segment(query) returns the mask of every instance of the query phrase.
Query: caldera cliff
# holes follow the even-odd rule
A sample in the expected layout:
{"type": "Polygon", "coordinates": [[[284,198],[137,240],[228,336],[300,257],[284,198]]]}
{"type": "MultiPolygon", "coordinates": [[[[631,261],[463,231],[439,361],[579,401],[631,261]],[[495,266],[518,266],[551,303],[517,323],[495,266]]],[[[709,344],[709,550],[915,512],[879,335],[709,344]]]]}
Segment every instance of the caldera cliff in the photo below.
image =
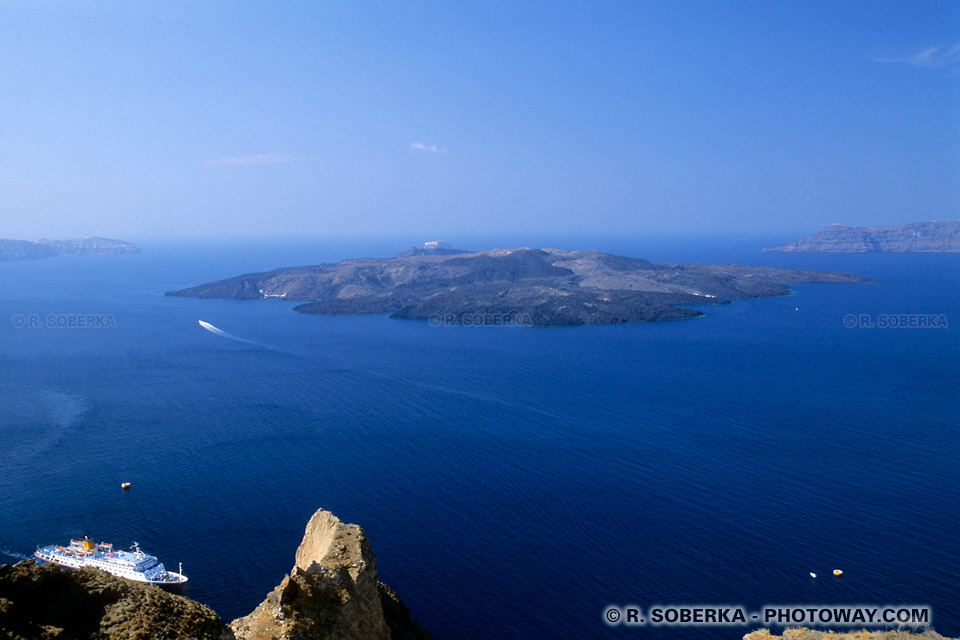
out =
{"type": "Polygon", "coordinates": [[[766,251],[799,252],[833,252],[856,253],[879,252],[926,252],[955,253],[960,252],[960,220],[918,222],[894,226],[879,226],[861,227],[836,224],[832,224],[812,235],[766,251]]]}
{"type": "Polygon", "coordinates": [[[53,240],[43,239],[36,241],[30,241],[6,239],[0,239],[0,261],[9,260],[23,260],[62,256],[116,255],[140,253],[140,248],[126,241],[97,237],[86,237],[86,238],[66,240],[53,240]]]}

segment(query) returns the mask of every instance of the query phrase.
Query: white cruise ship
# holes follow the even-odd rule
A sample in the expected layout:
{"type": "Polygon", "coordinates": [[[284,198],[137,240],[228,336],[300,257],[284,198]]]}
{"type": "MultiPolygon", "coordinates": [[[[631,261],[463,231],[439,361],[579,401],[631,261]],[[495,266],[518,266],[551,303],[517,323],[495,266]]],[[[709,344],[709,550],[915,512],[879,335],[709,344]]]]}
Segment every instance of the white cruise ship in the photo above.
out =
{"type": "Polygon", "coordinates": [[[146,554],[134,543],[130,551],[116,550],[112,544],[103,542],[96,544],[88,535],[78,540],[71,540],[69,546],[50,545],[38,548],[33,555],[39,564],[50,563],[66,569],[77,569],[88,566],[103,570],[113,575],[134,581],[154,584],[168,591],[179,593],[188,578],[180,573],[166,570],[156,557],[146,554]]]}

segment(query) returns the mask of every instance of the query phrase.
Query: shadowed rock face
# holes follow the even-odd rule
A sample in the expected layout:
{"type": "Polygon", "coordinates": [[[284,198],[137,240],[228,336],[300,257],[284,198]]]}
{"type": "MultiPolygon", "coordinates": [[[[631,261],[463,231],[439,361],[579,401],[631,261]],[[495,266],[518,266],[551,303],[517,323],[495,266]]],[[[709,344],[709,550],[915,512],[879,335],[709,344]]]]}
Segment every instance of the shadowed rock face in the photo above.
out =
{"type": "Polygon", "coordinates": [[[337,314],[390,313],[393,318],[440,318],[446,321],[492,318],[537,326],[608,324],[693,317],[703,314],[691,305],[721,304],[738,299],[789,294],[788,284],[806,282],[874,282],[861,276],[830,272],[750,266],[657,263],[598,252],[524,248],[443,255],[408,253],[393,258],[348,260],[333,264],[287,268],[245,275],[171,292],[166,295],[245,299],[282,296],[286,299],[311,301],[294,309],[302,313],[337,314]]]}
{"type": "Polygon", "coordinates": [[[897,226],[860,227],[833,224],[814,234],[797,241],[768,250],[790,252],[850,252],[854,253],[877,252],[960,252],[960,220],[942,221],[921,222],[897,226]]]}
{"type": "Polygon", "coordinates": [[[382,640],[429,639],[429,635],[412,619],[393,591],[378,582],[374,556],[363,530],[357,525],[344,523],[331,513],[321,509],[309,521],[302,542],[297,550],[293,569],[251,614],[233,621],[230,625],[238,639],[256,640],[324,638],[334,640],[382,640]]]}
{"type": "Polygon", "coordinates": [[[182,596],[167,593],[154,586],[129,581],[92,568],[69,572],[50,565],[39,566],[34,561],[24,561],[12,566],[0,564],[0,636],[10,640],[87,639],[96,633],[104,634],[112,640],[149,640],[183,638],[202,640],[232,640],[234,636],[230,629],[210,608],[182,596]]]}

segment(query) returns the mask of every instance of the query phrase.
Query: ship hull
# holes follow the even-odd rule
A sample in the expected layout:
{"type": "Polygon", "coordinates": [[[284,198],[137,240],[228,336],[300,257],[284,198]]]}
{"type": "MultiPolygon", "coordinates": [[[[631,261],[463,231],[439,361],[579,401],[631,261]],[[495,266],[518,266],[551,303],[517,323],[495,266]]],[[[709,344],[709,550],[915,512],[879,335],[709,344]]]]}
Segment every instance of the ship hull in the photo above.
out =
{"type": "Polygon", "coordinates": [[[40,565],[48,564],[62,568],[60,569],[75,571],[80,568],[64,564],[59,563],[54,561],[46,560],[36,555],[32,558],[40,565]]]}
{"type": "Polygon", "coordinates": [[[167,583],[149,582],[146,584],[152,584],[158,587],[164,591],[178,595],[182,594],[183,589],[185,582],[171,583],[167,583]]]}
{"type": "Polygon", "coordinates": [[[187,579],[180,574],[173,572],[168,572],[168,575],[176,579],[173,581],[146,581],[147,584],[151,584],[156,586],[167,592],[177,594],[181,594],[186,583],[187,579]]]}
{"type": "MultiPolygon", "coordinates": [[[[98,568],[94,567],[96,569],[131,582],[154,585],[167,592],[177,594],[182,594],[183,588],[187,581],[183,576],[170,571],[170,575],[181,579],[175,582],[167,581],[157,581],[139,580],[116,575],[98,568]]],[[[48,564],[64,570],[76,571],[80,568],[47,560],[35,556],[33,558],[38,565],[43,565],[48,564]]]]}

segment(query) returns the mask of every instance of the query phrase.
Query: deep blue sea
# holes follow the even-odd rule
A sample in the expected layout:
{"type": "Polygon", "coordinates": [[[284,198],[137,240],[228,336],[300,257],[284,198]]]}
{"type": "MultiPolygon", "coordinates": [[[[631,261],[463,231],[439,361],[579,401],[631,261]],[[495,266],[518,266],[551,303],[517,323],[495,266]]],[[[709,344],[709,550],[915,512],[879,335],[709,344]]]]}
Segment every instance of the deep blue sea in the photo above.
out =
{"type": "MultiPolygon", "coordinates": [[[[291,302],[210,300],[164,297],[162,292],[251,271],[404,251],[410,244],[389,239],[337,241],[143,243],[140,255],[0,262],[0,561],[11,562],[35,548],[85,533],[122,545],[137,541],[173,569],[182,561],[190,596],[213,607],[227,620],[251,611],[290,569],[305,523],[319,506],[363,527],[374,545],[379,573],[435,638],[626,637],[741,637],[745,629],[609,629],[600,617],[609,604],[706,603],[930,604],[939,633],[960,635],[960,547],[957,542],[960,498],[960,255],[913,254],[813,255],[762,253],[758,249],[785,239],[729,238],[594,238],[590,247],[670,262],[730,262],[851,271],[887,282],[873,285],[796,285],[793,295],[704,308],[706,316],[691,320],[577,328],[455,327],[378,316],[330,317],[293,313],[291,302]],[[943,314],[948,328],[847,327],[847,314],[877,321],[881,314],[943,314]],[[98,314],[113,320],[104,328],[17,327],[18,319],[53,315],[98,314]],[[200,319],[248,342],[232,340],[201,329],[200,319]]],[[[583,249],[585,240],[556,238],[552,244],[583,249]]]]}

